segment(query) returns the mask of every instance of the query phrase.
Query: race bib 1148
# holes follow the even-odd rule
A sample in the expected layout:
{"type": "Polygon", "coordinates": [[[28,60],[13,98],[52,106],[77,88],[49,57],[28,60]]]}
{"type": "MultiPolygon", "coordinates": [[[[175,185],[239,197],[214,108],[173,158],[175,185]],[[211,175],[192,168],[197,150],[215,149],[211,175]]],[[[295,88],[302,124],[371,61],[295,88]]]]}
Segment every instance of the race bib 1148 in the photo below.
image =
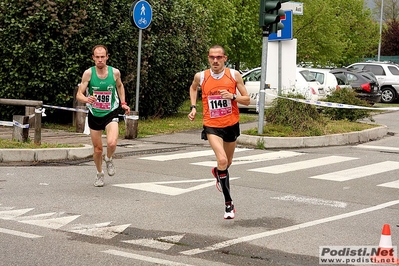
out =
{"type": "Polygon", "coordinates": [[[223,99],[221,95],[211,95],[213,96],[208,96],[208,104],[210,112],[210,117],[213,118],[223,117],[232,113],[232,108],[231,99],[223,99]]]}

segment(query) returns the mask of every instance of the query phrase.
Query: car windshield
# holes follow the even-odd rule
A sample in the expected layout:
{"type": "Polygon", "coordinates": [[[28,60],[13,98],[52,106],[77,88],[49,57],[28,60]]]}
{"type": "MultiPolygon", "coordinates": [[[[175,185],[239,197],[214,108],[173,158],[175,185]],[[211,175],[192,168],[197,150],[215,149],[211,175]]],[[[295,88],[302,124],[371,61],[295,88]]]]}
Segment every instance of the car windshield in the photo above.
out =
{"type": "Polygon", "coordinates": [[[261,77],[261,70],[259,69],[255,70],[254,70],[250,72],[246,72],[243,76],[243,79],[246,81],[260,81],[261,77]]]}
{"type": "Polygon", "coordinates": [[[316,81],[315,77],[314,76],[310,71],[306,70],[302,70],[301,72],[300,70],[301,75],[304,77],[307,82],[312,82],[316,81]]]}

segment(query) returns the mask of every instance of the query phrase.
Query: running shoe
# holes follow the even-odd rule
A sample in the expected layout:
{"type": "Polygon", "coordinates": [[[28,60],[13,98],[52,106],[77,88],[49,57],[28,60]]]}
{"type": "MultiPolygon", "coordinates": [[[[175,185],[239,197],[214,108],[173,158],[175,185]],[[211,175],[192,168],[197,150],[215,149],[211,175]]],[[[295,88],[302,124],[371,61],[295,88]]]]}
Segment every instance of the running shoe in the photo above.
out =
{"type": "Polygon", "coordinates": [[[112,157],[110,160],[106,161],[104,157],[104,162],[105,160],[108,175],[111,176],[115,175],[115,168],[113,163],[112,161],[112,157]]]}
{"type": "Polygon", "coordinates": [[[225,210],[224,219],[234,219],[235,217],[235,211],[234,204],[229,204],[225,206],[225,210]]]}
{"type": "Polygon", "coordinates": [[[97,173],[95,183],[94,181],[94,186],[97,187],[103,187],[104,185],[104,174],[102,171],[101,173],[97,173]]]}
{"type": "Polygon", "coordinates": [[[216,180],[216,188],[220,191],[218,192],[222,192],[222,190],[219,177],[218,178],[217,167],[213,167],[215,168],[212,168],[212,173],[216,180]]]}

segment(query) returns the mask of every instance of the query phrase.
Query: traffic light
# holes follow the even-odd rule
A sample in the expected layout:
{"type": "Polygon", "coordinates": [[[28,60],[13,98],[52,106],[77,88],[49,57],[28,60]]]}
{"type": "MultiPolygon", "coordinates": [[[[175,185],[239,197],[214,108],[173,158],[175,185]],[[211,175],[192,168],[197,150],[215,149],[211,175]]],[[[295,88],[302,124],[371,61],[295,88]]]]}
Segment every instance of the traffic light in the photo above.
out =
{"type": "Polygon", "coordinates": [[[270,33],[277,33],[278,30],[282,30],[284,28],[284,24],[280,22],[281,18],[284,17],[285,17],[285,11],[280,9],[280,10],[277,11],[278,19],[279,17],[279,22],[272,24],[270,29],[270,33]]]}
{"type": "Polygon", "coordinates": [[[277,33],[278,30],[283,30],[284,26],[280,21],[281,16],[282,17],[286,15],[285,14],[284,10],[281,10],[281,3],[289,2],[289,0],[260,0],[259,24],[259,26],[263,28],[268,30],[271,33],[277,33]]]}

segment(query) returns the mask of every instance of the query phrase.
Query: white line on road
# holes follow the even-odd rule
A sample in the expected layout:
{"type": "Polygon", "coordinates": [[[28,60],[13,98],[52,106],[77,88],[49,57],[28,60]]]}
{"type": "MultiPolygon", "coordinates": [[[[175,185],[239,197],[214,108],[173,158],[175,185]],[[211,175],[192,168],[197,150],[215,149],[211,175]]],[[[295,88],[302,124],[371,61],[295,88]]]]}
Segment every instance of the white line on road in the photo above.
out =
{"type": "Polygon", "coordinates": [[[285,195],[287,196],[279,197],[271,197],[271,199],[274,199],[286,201],[290,201],[303,203],[317,205],[328,206],[340,208],[346,208],[347,204],[344,202],[335,201],[319,199],[317,198],[299,197],[292,195],[285,195]]]}
{"type": "Polygon", "coordinates": [[[276,174],[285,173],[295,171],[312,168],[322,166],[353,160],[358,159],[358,158],[339,156],[330,156],[314,159],[290,163],[271,166],[259,168],[251,169],[247,170],[249,171],[260,172],[276,174]]]}
{"type": "Polygon", "coordinates": [[[340,181],[338,182],[346,181],[354,179],[373,175],[399,169],[399,162],[391,161],[387,161],[368,165],[349,169],[320,175],[308,177],[314,179],[318,179],[334,181],[340,181]]]}
{"type": "Polygon", "coordinates": [[[347,213],[307,222],[275,230],[268,231],[242,237],[221,242],[207,247],[194,249],[181,252],[179,253],[186,255],[194,255],[227,247],[240,243],[247,242],[258,239],[279,234],[285,233],[296,230],[313,226],[325,223],[347,218],[351,217],[386,208],[395,205],[399,204],[399,200],[395,200],[367,208],[347,213]]]}
{"type": "MultiPolygon", "coordinates": [[[[197,151],[191,152],[181,153],[166,155],[159,155],[146,157],[138,158],[141,159],[145,160],[162,161],[166,161],[180,159],[186,159],[200,157],[214,155],[214,154],[213,150],[207,150],[203,151],[197,151]]],[[[238,152],[250,150],[251,149],[242,148],[238,148],[234,150],[236,151],[234,152],[238,152]]]]}
{"type": "Polygon", "coordinates": [[[399,151],[399,148],[395,147],[376,146],[374,146],[361,144],[356,146],[358,148],[369,149],[380,150],[395,151],[399,151]]]}
{"type": "Polygon", "coordinates": [[[179,266],[191,266],[190,264],[186,264],[172,261],[145,256],[137,254],[131,253],[115,250],[106,250],[101,252],[107,253],[113,255],[139,260],[148,262],[153,263],[164,265],[179,266]]]}
{"type": "Polygon", "coordinates": [[[39,238],[43,236],[32,234],[26,233],[18,231],[11,230],[3,228],[0,228],[0,233],[2,233],[18,236],[28,238],[39,238]]]}
{"type": "MultiPolygon", "coordinates": [[[[304,153],[301,153],[289,151],[277,151],[275,152],[270,152],[259,154],[234,158],[233,161],[233,165],[239,165],[253,163],[280,159],[293,157],[297,156],[304,155],[304,153]]],[[[215,161],[202,161],[204,162],[190,163],[194,165],[206,166],[210,167],[215,166],[215,161]]]]}

